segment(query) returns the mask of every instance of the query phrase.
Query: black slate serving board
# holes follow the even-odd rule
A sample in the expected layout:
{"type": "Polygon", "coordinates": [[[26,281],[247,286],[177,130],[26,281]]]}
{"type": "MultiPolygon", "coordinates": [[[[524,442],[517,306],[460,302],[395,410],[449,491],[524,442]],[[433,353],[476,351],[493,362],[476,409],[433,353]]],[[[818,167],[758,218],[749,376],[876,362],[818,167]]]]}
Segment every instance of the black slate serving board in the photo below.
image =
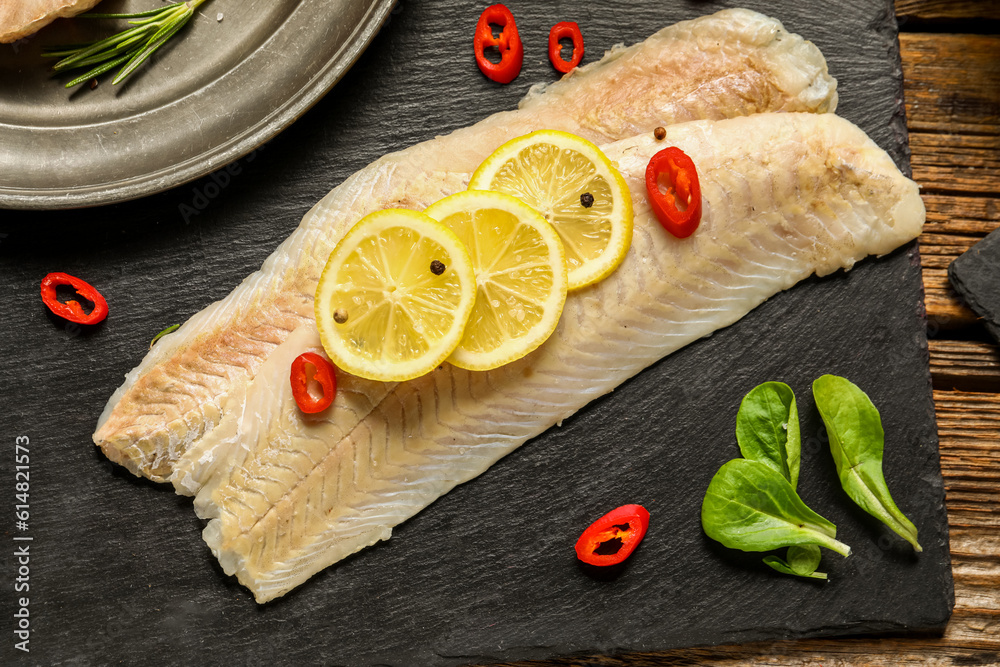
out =
{"type": "MultiPolygon", "coordinates": [[[[692,1],[540,2],[509,0],[528,50],[522,76],[504,88],[482,78],[470,55],[473,26],[485,3],[457,0],[403,0],[365,55],[326,98],[282,135],[223,172],[154,197],[110,207],[47,214],[0,211],[0,284],[6,310],[0,330],[0,476],[9,508],[15,504],[15,438],[30,439],[30,529],[18,531],[12,511],[0,524],[0,614],[7,619],[0,643],[3,664],[76,665],[135,664],[342,664],[445,665],[573,654],[604,654],[773,638],[930,630],[943,627],[954,604],[916,245],[778,295],[738,323],[676,353],[519,450],[397,529],[393,538],[324,571],[288,596],[262,607],[218,567],[202,540],[190,501],[111,465],[91,444],[90,435],[107,398],[142,355],[153,334],[225,295],[288,235],[308,208],[345,177],[384,153],[473,122],[497,110],[513,108],[532,83],[556,79],[544,53],[548,27],[559,20],[576,20],[583,27],[589,63],[617,42],[637,42],[664,25],[740,3],[692,1]],[[835,522],[855,553],[848,559],[824,553],[825,585],[780,575],[760,563],[760,555],[728,551],[702,535],[698,518],[703,491],[720,464],[738,455],[733,428],[738,401],[754,384],[773,379],[787,381],[798,394],[803,434],[802,495],[808,504],[835,522]],[[921,555],[850,503],[839,487],[809,387],[823,372],[848,376],[868,392],[881,411],[887,434],[885,474],[897,502],[919,527],[921,555]],[[571,546],[580,530],[603,512],[625,502],[643,503],[652,513],[649,534],[625,568],[610,581],[591,577],[577,566],[571,546]],[[84,332],[48,316],[37,295],[41,276],[56,269],[86,278],[101,289],[112,307],[108,321],[84,332]],[[17,652],[12,628],[22,595],[29,598],[31,653],[17,652]],[[29,594],[15,593],[16,547],[30,544],[29,594]]],[[[906,169],[907,150],[895,22],[891,2],[746,1],[819,45],[840,83],[840,113],[864,129],[906,169]]]]}
{"type": "Polygon", "coordinates": [[[977,243],[949,265],[948,274],[950,282],[968,306],[974,310],[983,320],[984,325],[993,337],[1000,342],[1000,233],[994,231],[977,243]]]}

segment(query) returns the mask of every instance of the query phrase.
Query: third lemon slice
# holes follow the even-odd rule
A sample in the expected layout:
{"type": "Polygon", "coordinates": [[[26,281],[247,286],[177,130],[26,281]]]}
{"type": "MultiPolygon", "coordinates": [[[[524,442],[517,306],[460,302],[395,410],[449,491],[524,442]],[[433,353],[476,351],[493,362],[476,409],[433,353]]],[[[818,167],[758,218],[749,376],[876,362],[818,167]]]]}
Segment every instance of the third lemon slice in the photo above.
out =
{"type": "Polygon", "coordinates": [[[425,213],[453,231],[468,249],[476,277],[476,298],[463,338],[448,360],[452,364],[470,370],[489,370],[518,359],[541,345],[555,329],[565,302],[567,290],[567,272],[563,247],[556,232],[537,212],[514,197],[495,192],[465,191],[446,198],[428,207],[425,213]]]}
{"type": "Polygon", "coordinates": [[[538,211],[556,230],[564,244],[568,269],[569,289],[576,289],[604,279],[622,262],[631,243],[633,213],[630,192],[620,173],[596,145],[580,137],[562,131],[542,130],[513,139],[500,147],[481,164],[471,178],[469,190],[491,190],[513,195],[538,211]]]}

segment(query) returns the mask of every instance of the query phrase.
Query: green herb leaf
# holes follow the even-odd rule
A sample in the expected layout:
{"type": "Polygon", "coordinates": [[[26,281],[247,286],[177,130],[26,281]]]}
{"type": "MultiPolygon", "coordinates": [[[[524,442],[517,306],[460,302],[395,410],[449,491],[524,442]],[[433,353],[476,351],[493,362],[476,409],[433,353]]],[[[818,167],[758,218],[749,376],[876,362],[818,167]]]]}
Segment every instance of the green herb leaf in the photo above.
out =
{"type": "Polygon", "coordinates": [[[169,326],[158,333],[154,336],[149,345],[149,349],[152,349],[153,345],[161,338],[171,333],[179,328],[181,324],[176,324],[169,326]]]}
{"type": "Polygon", "coordinates": [[[826,580],[828,574],[816,571],[819,565],[821,556],[820,548],[815,545],[806,545],[804,546],[793,546],[788,549],[788,562],[783,560],[776,556],[767,556],[762,561],[777,571],[796,576],[826,580]]]}
{"type": "Polygon", "coordinates": [[[812,574],[819,566],[821,558],[821,552],[819,547],[815,545],[803,545],[801,546],[793,546],[788,549],[787,558],[791,567],[797,574],[804,575],[812,574]]]}
{"type": "Polygon", "coordinates": [[[169,5],[135,13],[100,13],[90,12],[79,15],[80,18],[103,19],[123,19],[136,18],[157,15],[167,9],[173,8],[185,4],[184,2],[176,2],[169,5]]]}
{"type": "Polygon", "coordinates": [[[703,528],[708,536],[727,547],[748,551],[766,551],[787,546],[814,544],[826,547],[846,557],[850,554],[850,547],[836,540],[836,526],[808,508],[783,476],[768,465],[745,459],[735,459],[723,465],[711,481],[704,499],[701,514],[703,528]]]}
{"type": "Polygon", "coordinates": [[[186,0],[142,12],[122,14],[107,14],[89,13],[81,14],[77,18],[127,19],[132,27],[112,36],[91,43],[49,48],[42,52],[43,57],[61,58],[52,68],[57,72],[86,67],[91,69],[86,74],[76,77],[65,86],[70,88],[125,63],[113,80],[113,85],[120,82],[149,59],[157,50],[187,24],[197,8],[208,0],[186,0]]]}
{"type": "Polygon", "coordinates": [[[185,25],[193,13],[193,12],[174,17],[171,22],[161,27],[149,40],[144,48],[140,51],[136,52],[132,58],[115,77],[112,82],[114,86],[119,83],[142,64],[171,37],[185,25]]]}
{"type": "Polygon", "coordinates": [[[917,540],[917,529],[894,503],[884,478],[882,467],[884,444],[884,435],[879,412],[866,394],[847,379],[832,375],[823,375],[812,384],[815,401],[829,435],[831,452],[835,461],[842,486],[855,503],[909,542],[917,552],[923,551],[917,540]]]}
{"type": "Polygon", "coordinates": [[[800,464],[801,443],[798,413],[794,393],[788,385],[780,382],[766,382],[754,388],[744,397],[737,415],[736,434],[743,457],[767,465],[784,476],[795,490],[797,486],[800,464]]]}

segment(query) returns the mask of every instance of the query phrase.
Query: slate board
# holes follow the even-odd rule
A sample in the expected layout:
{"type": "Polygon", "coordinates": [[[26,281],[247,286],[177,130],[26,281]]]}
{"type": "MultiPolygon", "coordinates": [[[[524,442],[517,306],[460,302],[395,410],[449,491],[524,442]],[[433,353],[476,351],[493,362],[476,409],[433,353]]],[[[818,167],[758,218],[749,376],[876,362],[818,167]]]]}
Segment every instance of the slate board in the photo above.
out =
{"type": "Polygon", "coordinates": [[[951,284],[969,307],[982,318],[985,326],[991,335],[1000,342],[1000,233],[994,231],[973,246],[949,265],[948,274],[951,284]]]}
{"type": "MultiPolygon", "coordinates": [[[[321,573],[284,598],[262,607],[219,568],[203,543],[191,502],[109,463],[91,444],[90,435],[107,398],[142,355],[152,334],[224,296],[289,234],[309,208],[342,179],[384,153],[471,123],[496,110],[513,108],[532,83],[556,78],[543,51],[548,27],[560,19],[583,25],[589,63],[615,43],[639,41],[663,25],[737,4],[726,2],[509,2],[529,50],[521,77],[505,88],[486,81],[475,68],[469,43],[482,2],[404,0],[354,69],[320,104],[263,149],[237,162],[232,170],[153,197],[111,207],[47,214],[0,211],[0,287],[6,310],[0,332],[0,384],[3,388],[1,474],[12,506],[15,436],[31,438],[31,529],[19,533],[10,515],[2,524],[0,614],[9,619],[15,611],[13,537],[30,535],[30,655],[16,653],[8,619],[0,650],[4,664],[346,664],[445,665],[573,654],[615,653],[759,639],[925,630],[943,627],[954,603],[916,245],[778,295],[736,324],[666,359],[516,452],[397,529],[393,538],[321,573]],[[705,487],[720,464],[738,455],[733,430],[738,401],[755,384],[772,379],[787,381],[798,394],[804,443],[801,488],[805,501],[834,522],[855,554],[847,560],[825,553],[826,585],[779,575],[760,563],[760,556],[728,551],[702,535],[697,514],[705,487]],[[924,552],[919,555],[851,503],[839,488],[809,386],[823,372],[849,376],[871,395],[886,422],[886,476],[898,505],[917,523],[924,552]],[[577,568],[571,546],[579,531],[603,512],[626,501],[645,504],[653,516],[647,539],[613,582],[594,579],[577,568]],[[79,275],[99,286],[112,306],[109,319],[93,332],[80,332],[48,316],[37,295],[40,278],[53,269],[79,275]]],[[[840,84],[840,113],[863,128],[905,168],[908,162],[900,70],[892,2],[747,1],[820,46],[840,84]]]]}

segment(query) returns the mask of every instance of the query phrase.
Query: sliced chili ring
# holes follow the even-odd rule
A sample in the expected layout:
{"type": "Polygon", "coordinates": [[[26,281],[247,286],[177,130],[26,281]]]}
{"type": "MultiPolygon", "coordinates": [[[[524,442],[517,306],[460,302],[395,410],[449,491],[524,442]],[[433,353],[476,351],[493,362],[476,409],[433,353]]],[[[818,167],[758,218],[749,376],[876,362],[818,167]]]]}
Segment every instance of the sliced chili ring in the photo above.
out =
{"type": "Polygon", "coordinates": [[[509,83],[518,76],[523,64],[523,48],[513,15],[507,7],[502,4],[495,4],[486,8],[479,17],[474,36],[474,46],[476,61],[479,68],[486,77],[501,84],[509,83]],[[485,57],[484,49],[493,46],[497,47],[501,56],[500,63],[494,63],[485,57]],[[502,26],[499,36],[494,37],[490,23],[502,26]]]}
{"type": "Polygon", "coordinates": [[[550,31],[548,41],[548,51],[550,60],[555,69],[562,73],[568,72],[581,63],[584,53],[584,43],[581,31],[577,23],[568,21],[555,24],[550,31]],[[573,51],[569,61],[564,60],[561,55],[561,47],[560,40],[566,38],[571,38],[573,45],[573,51]]]}
{"type": "Polygon", "coordinates": [[[310,414],[321,412],[331,405],[336,393],[336,381],[335,368],[328,360],[316,353],[307,352],[298,356],[291,365],[290,379],[293,396],[300,410],[305,413],[310,414]],[[310,380],[315,380],[320,386],[322,390],[322,395],[316,398],[310,391],[310,380]],[[309,368],[314,368],[310,377],[309,368]]]}
{"type": "Polygon", "coordinates": [[[696,168],[691,158],[677,147],[668,147],[655,154],[648,163],[645,177],[649,201],[654,212],[665,229],[678,238],[686,238],[696,230],[701,220],[702,204],[699,179],[696,168]],[[666,194],[660,190],[659,180],[663,176],[667,177],[668,185],[666,194]],[[683,203],[683,210],[677,207],[677,202],[683,203]]]}
{"type": "Polygon", "coordinates": [[[108,304],[102,295],[90,284],[80,279],[61,272],[55,272],[45,276],[41,283],[41,296],[44,303],[53,314],[72,322],[85,325],[93,325],[102,321],[108,316],[108,304]],[[94,304],[90,313],[85,313],[80,303],[74,299],[64,302],[58,301],[57,290],[58,286],[71,286],[77,294],[94,304]]]}
{"type": "Polygon", "coordinates": [[[630,504],[618,507],[591,524],[581,535],[575,545],[577,557],[583,562],[597,566],[617,565],[627,559],[642,540],[647,531],[649,520],[649,512],[642,505],[630,504]]]}

